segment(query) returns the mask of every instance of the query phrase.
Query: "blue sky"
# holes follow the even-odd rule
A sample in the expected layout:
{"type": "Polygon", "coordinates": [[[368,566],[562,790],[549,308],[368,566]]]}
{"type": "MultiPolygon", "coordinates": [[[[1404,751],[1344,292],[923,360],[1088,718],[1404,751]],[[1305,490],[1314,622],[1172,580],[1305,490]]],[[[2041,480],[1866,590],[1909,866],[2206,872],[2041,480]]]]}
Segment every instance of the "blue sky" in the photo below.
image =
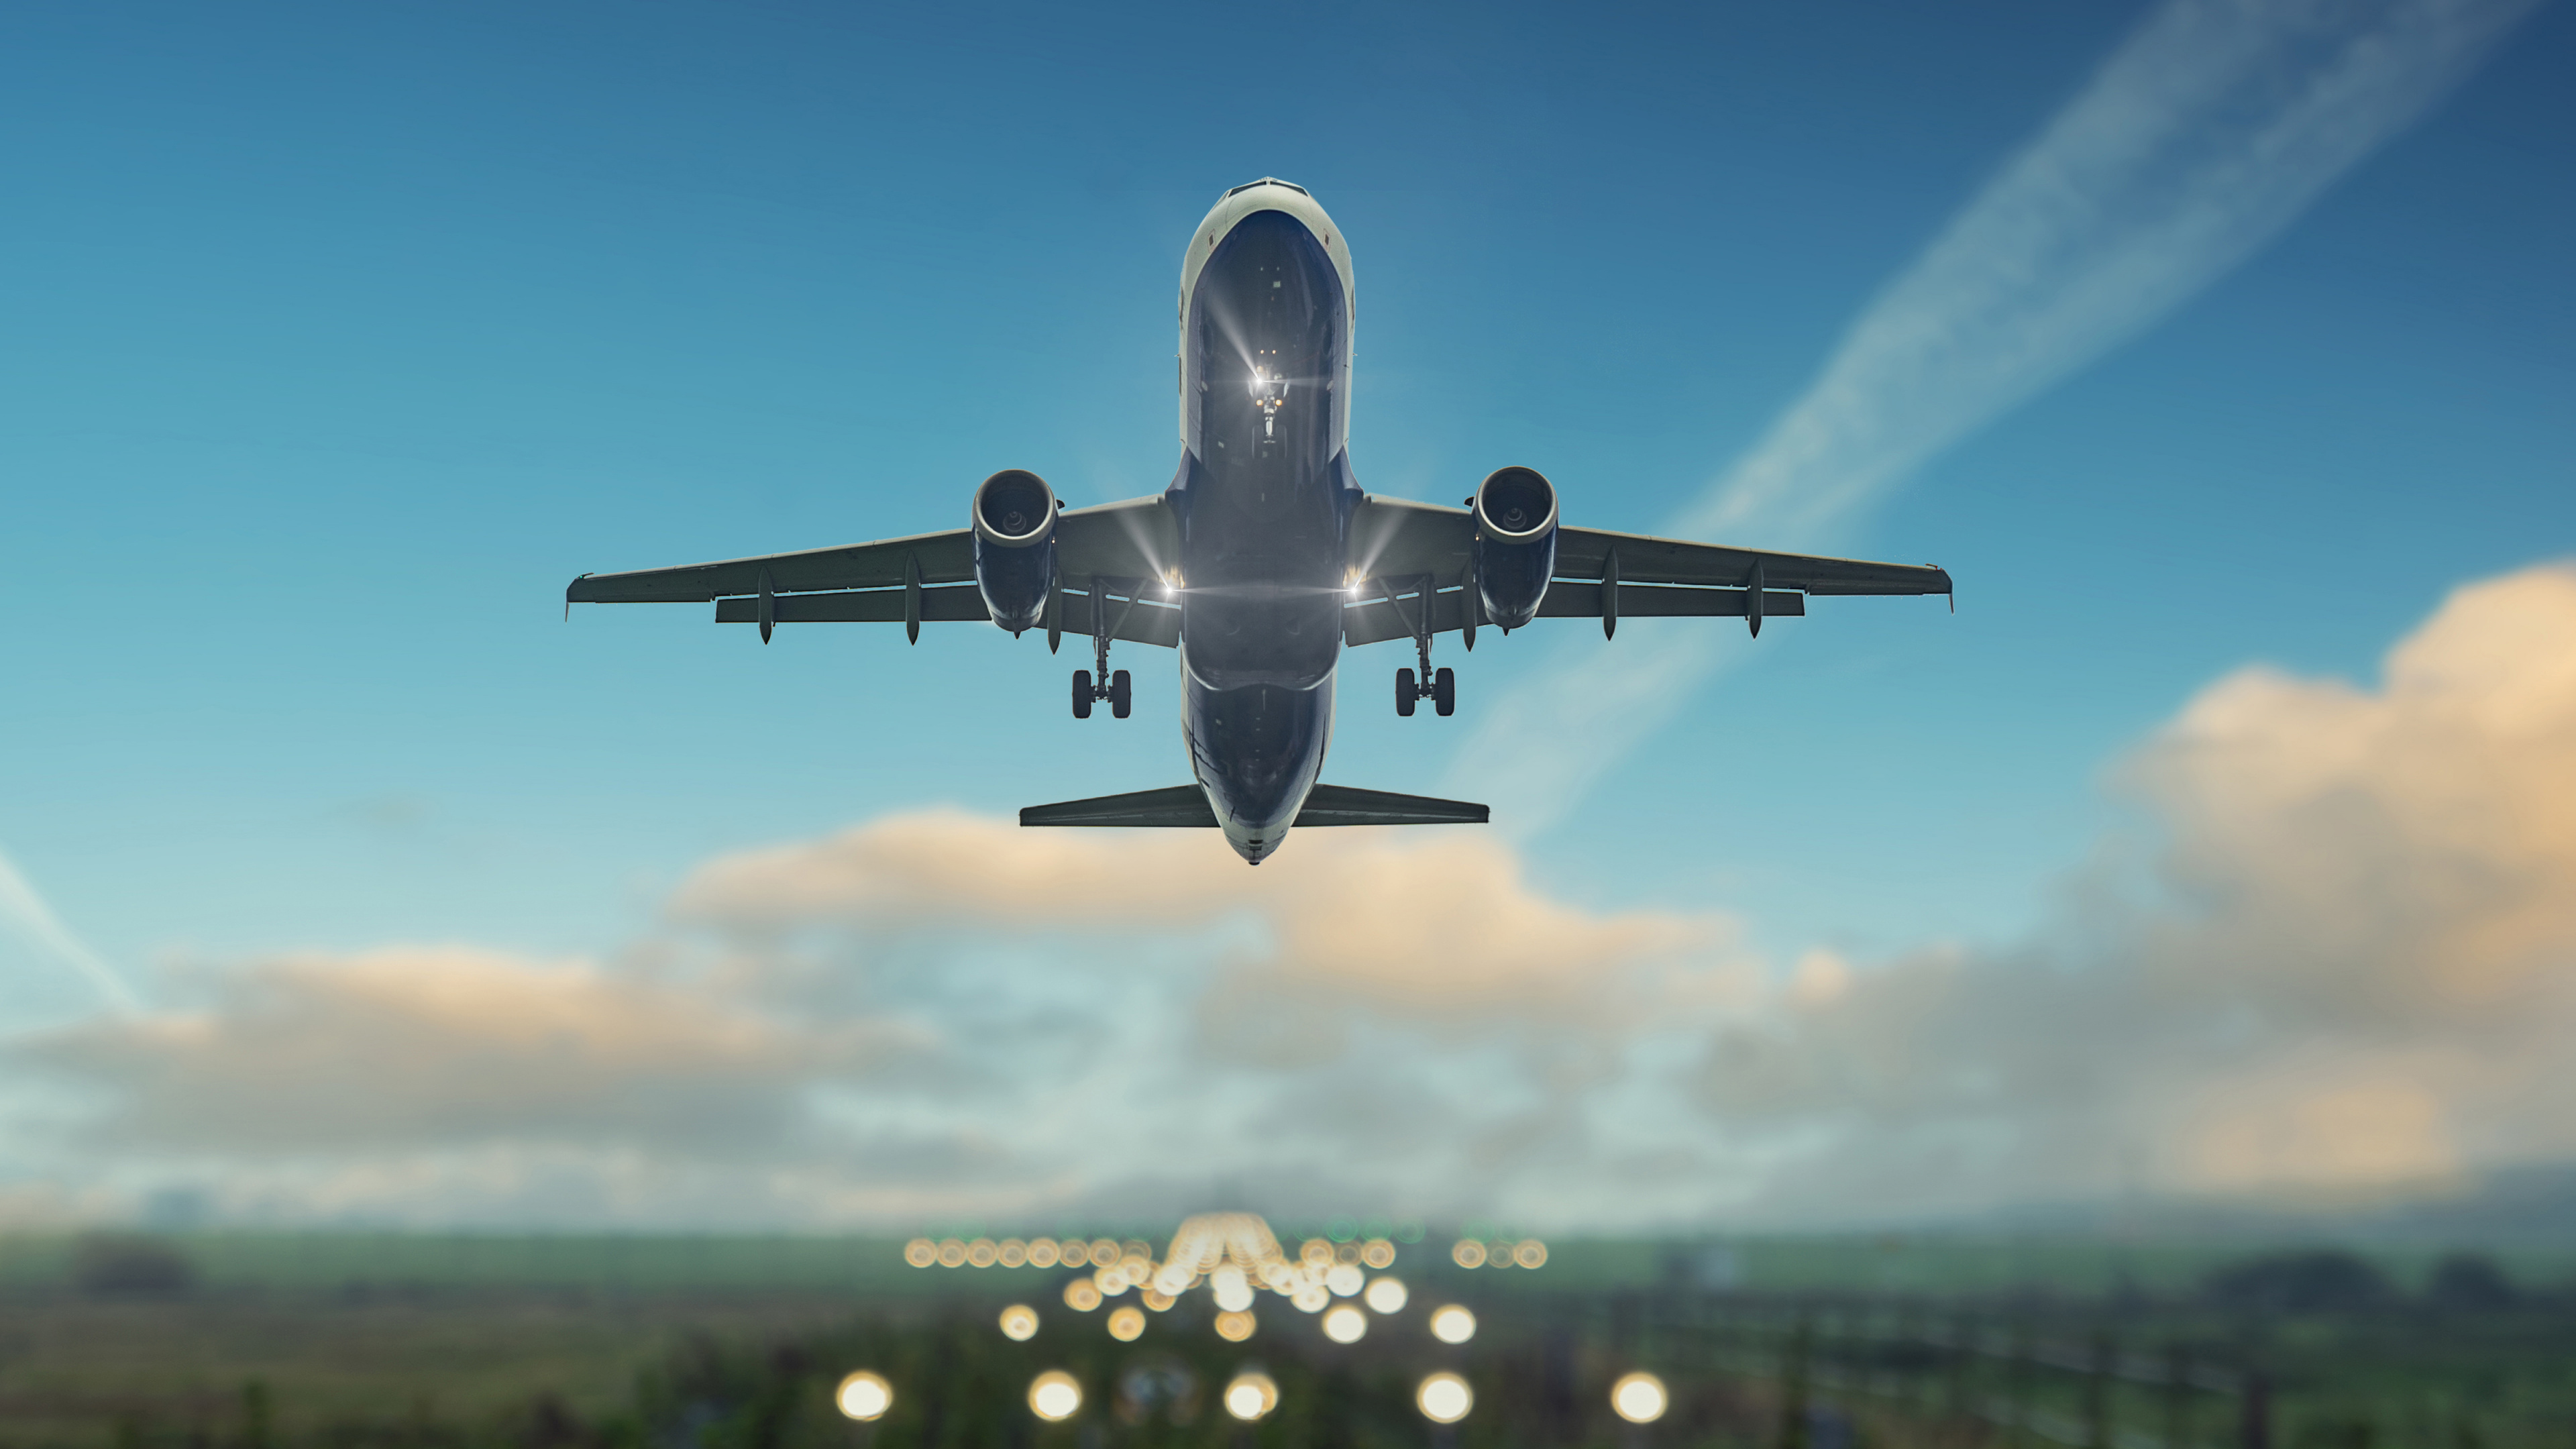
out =
{"type": "MultiPolygon", "coordinates": [[[[979,812],[1184,780],[1170,658],[1135,648],[1136,719],[1067,718],[1062,657],[986,629],[787,628],[768,649],[695,607],[559,609],[570,576],[955,527],[986,473],[1027,466],[1079,503],[1155,492],[1172,473],[1172,291],[1187,230],[1225,186],[1270,173],[1308,185],[1350,236],[1361,296],[1352,461],[1372,491],[1452,502],[1505,463],[1542,468],[1579,524],[1651,531],[1692,507],[1809,387],[1851,325],[2155,11],[2138,6],[1820,4],[1736,9],[921,11],[794,5],[23,8],[0,20],[0,503],[0,846],[63,922],[157,1002],[169,971],[416,942],[581,957],[648,935],[704,862],[929,806],[979,812]]],[[[1834,541],[1847,552],[1948,566],[1960,601],[1832,600],[1781,626],[1514,848],[1531,888],[1592,913],[1725,913],[1776,974],[1813,947],[1864,963],[1946,943],[1977,950],[2039,930],[2085,862],[2159,830],[2104,779],[2208,684],[2249,663],[2359,682],[2456,587],[2576,552],[2576,98],[2576,13],[2540,7],[2422,117],[2345,171],[2269,243],[2105,354],[1933,457],[1834,541]]],[[[1350,656],[1329,779],[1426,792],[1465,771],[1481,705],[1537,689],[1573,652],[1653,648],[1564,626],[1458,651],[1460,719],[1391,715],[1392,646],[1350,656]]],[[[30,947],[11,958],[13,1021],[35,1029],[96,1006],[58,962],[30,947]]]]}

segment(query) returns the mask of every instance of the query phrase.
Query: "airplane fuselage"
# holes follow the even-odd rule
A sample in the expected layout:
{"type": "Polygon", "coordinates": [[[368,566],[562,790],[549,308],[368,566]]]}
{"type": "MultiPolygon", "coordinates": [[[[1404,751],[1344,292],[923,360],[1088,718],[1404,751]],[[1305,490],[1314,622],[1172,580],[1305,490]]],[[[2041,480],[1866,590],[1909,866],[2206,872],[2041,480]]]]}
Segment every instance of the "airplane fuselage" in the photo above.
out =
{"type": "Polygon", "coordinates": [[[1346,242],[1311,196],[1291,185],[1267,180],[1231,191],[1196,230],[1185,262],[1181,296],[1180,391],[1181,463],[1166,497],[1180,526],[1182,723],[1193,770],[1234,849],[1256,864],[1276,849],[1318,778],[1329,741],[1348,575],[1346,524],[1360,497],[1345,448],[1355,304],[1346,242]]]}

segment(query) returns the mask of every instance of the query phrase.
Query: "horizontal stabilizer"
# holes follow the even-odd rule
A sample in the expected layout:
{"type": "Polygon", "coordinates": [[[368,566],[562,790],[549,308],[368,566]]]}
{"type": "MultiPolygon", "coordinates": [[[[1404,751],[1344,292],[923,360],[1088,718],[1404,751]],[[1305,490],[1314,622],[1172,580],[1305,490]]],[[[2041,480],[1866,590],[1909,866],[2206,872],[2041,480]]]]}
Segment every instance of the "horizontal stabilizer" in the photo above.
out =
{"type": "Polygon", "coordinates": [[[1020,810],[1019,823],[1023,826],[1101,827],[1186,827],[1217,828],[1219,823],[1200,786],[1187,785],[1027,807],[1020,810]]]}
{"type": "MultiPolygon", "coordinates": [[[[1216,828],[1219,823],[1200,786],[1189,785],[1022,808],[1018,822],[1023,826],[1164,828],[1216,828]]],[[[1486,805],[1323,784],[1314,787],[1293,824],[1297,827],[1487,823],[1490,811],[1486,805]]]]}
{"type": "Polygon", "coordinates": [[[1488,824],[1490,809],[1486,805],[1318,783],[1310,793],[1294,823],[1298,827],[1357,825],[1488,824]]]}

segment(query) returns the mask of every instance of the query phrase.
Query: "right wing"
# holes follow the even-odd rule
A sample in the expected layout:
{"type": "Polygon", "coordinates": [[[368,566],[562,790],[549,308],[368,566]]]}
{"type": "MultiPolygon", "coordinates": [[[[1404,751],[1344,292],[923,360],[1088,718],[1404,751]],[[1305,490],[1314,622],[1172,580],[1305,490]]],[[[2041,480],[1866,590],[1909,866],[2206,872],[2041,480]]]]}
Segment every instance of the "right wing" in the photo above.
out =
{"type": "MultiPolygon", "coordinates": [[[[971,532],[961,529],[860,544],[659,569],[578,576],[567,589],[565,603],[716,602],[718,622],[758,622],[765,594],[773,622],[989,621],[990,616],[974,584],[971,532]]],[[[1177,528],[1160,494],[1061,513],[1057,529],[1060,628],[1088,635],[1096,598],[1118,639],[1170,647],[1178,642],[1178,609],[1134,594],[1145,583],[1165,577],[1179,557],[1177,528]]]]}
{"type": "MultiPolygon", "coordinates": [[[[1651,536],[1560,527],[1553,580],[1539,610],[1539,617],[1696,616],[1745,617],[1754,580],[1760,578],[1764,616],[1801,615],[1807,595],[1911,595],[1951,593],[1951,578],[1938,567],[1751,550],[1651,536]]],[[[1369,496],[1351,518],[1350,555],[1359,578],[1376,584],[1345,610],[1345,640],[1354,645],[1412,637],[1414,623],[1426,612],[1433,633],[1466,628],[1472,606],[1467,586],[1475,524],[1470,509],[1369,496]]]]}

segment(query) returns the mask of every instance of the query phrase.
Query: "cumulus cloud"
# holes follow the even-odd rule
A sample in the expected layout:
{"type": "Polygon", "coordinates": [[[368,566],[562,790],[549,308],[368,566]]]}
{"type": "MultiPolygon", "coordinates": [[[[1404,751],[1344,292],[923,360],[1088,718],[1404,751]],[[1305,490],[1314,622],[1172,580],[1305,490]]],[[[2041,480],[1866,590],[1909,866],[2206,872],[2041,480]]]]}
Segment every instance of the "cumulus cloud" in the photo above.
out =
{"type": "Polygon", "coordinates": [[[650,932],[600,959],[550,962],[455,946],[283,958],[204,968],[155,1011],[20,1037],[8,1046],[10,1157],[69,1202],[182,1181],[209,1185],[232,1213],[459,1222],[876,1225],[1159,1215],[1226,1200],[1292,1212],[1354,1207],[1510,1215],[1537,1226],[1866,1221],[2133,1193],[2383,1192],[2576,1153],[2566,1041],[2576,1032],[2576,569],[2542,568],[2465,588],[2393,651],[2372,688],[2251,667],[2206,688],[2114,772],[2163,833],[2142,867],[2094,867],[2049,927],[2010,947],[1762,962],[1722,912],[1592,909],[1532,883],[1510,848],[1472,830],[1307,832],[1256,873],[1195,832],[1046,832],[947,810],[889,816],[831,837],[711,859],[676,888],[650,932]]]}

